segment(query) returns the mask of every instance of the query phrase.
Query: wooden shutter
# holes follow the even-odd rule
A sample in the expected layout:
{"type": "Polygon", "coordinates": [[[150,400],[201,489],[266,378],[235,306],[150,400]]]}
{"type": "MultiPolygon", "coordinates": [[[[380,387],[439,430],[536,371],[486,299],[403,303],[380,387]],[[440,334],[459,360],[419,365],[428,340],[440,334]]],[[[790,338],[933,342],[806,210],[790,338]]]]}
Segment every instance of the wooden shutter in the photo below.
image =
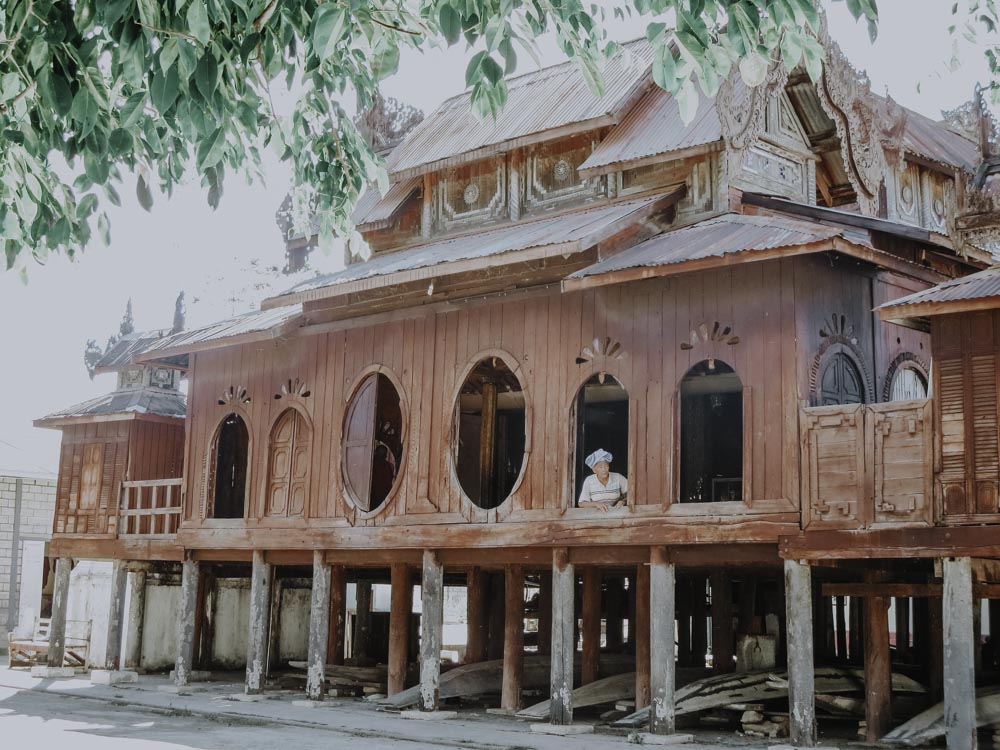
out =
{"type": "Polygon", "coordinates": [[[802,477],[805,527],[843,529],[861,528],[863,524],[859,509],[859,500],[864,494],[866,484],[864,426],[864,407],[860,405],[837,405],[806,408],[802,410],[803,468],[802,477]]]}
{"type": "Polygon", "coordinates": [[[92,443],[83,446],[83,452],[82,466],[80,474],[80,485],[79,506],[80,510],[92,511],[97,507],[101,492],[104,463],[104,443],[92,443]]]}
{"type": "Polygon", "coordinates": [[[936,400],[939,413],[939,427],[941,459],[940,478],[944,510],[947,515],[968,513],[965,464],[966,444],[965,376],[963,356],[941,357],[936,364],[938,378],[936,400]]]}
{"type": "Polygon", "coordinates": [[[349,407],[345,423],[344,446],[344,471],[347,488],[359,509],[365,511],[370,510],[370,495],[377,387],[377,375],[372,374],[364,381],[355,394],[349,407]]]}
{"type": "Polygon", "coordinates": [[[974,513],[994,513],[998,511],[997,494],[997,483],[1000,464],[998,451],[997,389],[995,355],[991,353],[970,356],[971,389],[969,395],[972,423],[975,494],[974,513]]]}
{"type": "Polygon", "coordinates": [[[288,515],[302,515],[305,511],[310,473],[312,436],[310,427],[304,417],[299,412],[294,412],[295,418],[295,425],[291,457],[290,470],[288,515]]]}
{"type": "Polygon", "coordinates": [[[931,525],[933,521],[932,488],[932,438],[929,400],[910,401],[905,403],[893,402],[873,405],[867,409],[868,438],[872,443],[871,454],[873,458],[872,477],[874,506],[873,517],[867,520],[876,524],[909,525],[931,525]]]}

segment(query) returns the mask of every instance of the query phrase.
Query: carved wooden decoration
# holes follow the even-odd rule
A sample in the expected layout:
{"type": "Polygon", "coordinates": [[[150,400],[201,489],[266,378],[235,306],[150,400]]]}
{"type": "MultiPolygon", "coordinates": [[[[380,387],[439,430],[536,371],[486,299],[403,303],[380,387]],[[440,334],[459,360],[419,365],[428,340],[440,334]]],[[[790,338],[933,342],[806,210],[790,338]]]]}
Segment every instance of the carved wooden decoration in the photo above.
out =
{"type": "Polygon", "coordinates": [[[700,343],[716,342],[732,346],[738,344],[740,340],[738,336],[732,334],[732,326],[728,325],[724,326],[716,321],[709,327],[709,323],[703,323],[696,328],[691,330],[688,341],[681,342],[680,346],[681,350],[691,350],[700,343]]]}
{"type": "Polygon", "coordinates": [[[722,81],[716,98],[721,129],[726,146],[726,166],[731,178],[739,174],[747,151],[754,145],[765,126],[765,115],[771,98],[775,93],[783,90],[788,77],[787,69],[780,58],[771,64],[763,83],[755,87],[749,87],[743,81],[737,66],[733,66],[728,76],[722,81]]]}
{"type": "Polygon", "coordinates": [[[819,35],[819,40],[825,51],[823,74],[817,90],[821,104],[835,124],[848,177],[855,190],[861,212],[872,217],[878,215],[880,190],[885,176],[891,170],[901,170],[903,162],[903,139],[907,118],[906,111],[890,98],[873,95],[867,74],[854,68],[829,33],[826,18],[822,14],[819,35]]]}
{"type": "Polygon", "coordinates": [[[308,490],[312,437],[312,431],[305,417],[296,408],[288,408],[276,421],[271,434],[266,511],[268,516],[299,516],[304,512],[308,490]]]}
{"type": "Polygon", "coordinates": [[[822,338],[828,338],[841,337],[848,340],[851,344],[856,346],[858,342],[854,332],[854,327],[843,314],[834,314],[820,327],[819,336],[822,338]]]}
{"type": "Polygon", "coordinates": [[[596,338],[588,345],[583,348],[580,355],[576,359],[576,364],[583,364],[599,358],[604,358],[621,359],[626,356],[626,352],[620,342],[609,337],[605,337],[604,339],[596,338]]]}
{"type": "Polygon", "coordinates": [[[251,400],[245,387],[241,386],[231,386],[225,390],[218,401],[218,405],[224,406],[229,404],[240,405],[250,404],[251,400]]]}
{"type": "Polygon", "coordinates": [[[298,398],[302,399],[307,398],[311,395],[311,391],[306,387],[306,383],[298,378],[288,380],[282,384],[278,393],[274,396],[275,400],[280,400],[284,398],[298,398]]]}

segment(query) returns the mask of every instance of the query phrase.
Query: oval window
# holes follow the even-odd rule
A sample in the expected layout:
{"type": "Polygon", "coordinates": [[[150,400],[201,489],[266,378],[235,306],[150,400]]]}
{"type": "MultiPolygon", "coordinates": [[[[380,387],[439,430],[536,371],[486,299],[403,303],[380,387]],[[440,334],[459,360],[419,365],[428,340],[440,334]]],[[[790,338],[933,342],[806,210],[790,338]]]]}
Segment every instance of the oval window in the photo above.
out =
{"type": "Polygon", "coordinates": [[[526,429],[525,401],[522,387],[516,376],[501,358],[493,357],[480,361],[468,375],[461,389],[455,409],[455,431],[454,460],[459,483],[469,499],[480,508],[489,509],[499,506],[512,493],[525,461],[526,429]]]}
{"type": "Polygon", "coordinates": [[[374,511],[382,505],[394,490],[399,480],[403,456],[403,416],[400,396],[393,382],[385,374],[375,373],[365,378],[355,392],[348,406],[345,418],[343,448],[343,468],[346,492],[356,507],[363,511],[374,511]]]}
{"type": "Polygon", "coordinates": [[[890,401],[897,401],[928,398],[928,382],[923,373],[913,367],[904,366],[897,369],[893,376],[890,392],[890,401]]]}

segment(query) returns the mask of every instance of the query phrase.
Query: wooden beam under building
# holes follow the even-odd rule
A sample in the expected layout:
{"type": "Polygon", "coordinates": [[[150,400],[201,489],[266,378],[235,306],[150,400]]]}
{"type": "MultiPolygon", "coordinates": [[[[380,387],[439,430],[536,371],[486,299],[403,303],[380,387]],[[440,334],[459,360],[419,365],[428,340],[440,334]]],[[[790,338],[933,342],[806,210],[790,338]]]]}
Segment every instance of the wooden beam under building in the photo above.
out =
{"type": "Polygon", "coordinates": [[[650,705],[651,696],[650,653],[650,566],[645,564],[636,567],[635,584],[635,627],[636,709],[650,705]]]}
{"type": "Polygon", "coordinates": [[[341,565],[332,565],[330,569],[330,611],[327,650],[327,662],[334,665],[343,665],[345,657],[346,598],[346,568],[341,565]]]}
{"type": "Polygon", "coordinates": [[[484,570],[478,567],[474,567],[467,571],[467,643],[465,663],[477,663],[487,660],[487,645],[488,625],[486,601],[486,575],[484,570]]]}
{"type": "Polygon", "coordinates": [[[501,696],[501,709],[514,712],[521,708],[524,652],[524,570],[519,566],[508,566],[505,572],[505,616],[502,683],[501,696]]]}
{"type": "Polygon", "coordinates": [[[391,590],[387,682],[387,692],[390,696],[403,691],[406,687],[406,679],[409,663],[410,623],[413,606],[413,586],[410,566],[403,563],[393,564],[391,571],[391,590]]]}
{"type": "MultiPolygon", "coordinates": [[[[866,741],[869,745],[876,744],[889,731],[891,724],[891,668],[888,625],[889,598],[882,596],[872,596],[865,601],[864,618],[864,653],[866,741]]],[[[875,571],[869,575],[869,582],[876,583],[881,572],[875,571]]]]}
{"type": "Polygon", "coordinates": [[[581,685],[585,685],[598,680],[598,673],[601,633],[601,574],[598,568],[591,566],[583,570],[582,625],[581,685]]]}

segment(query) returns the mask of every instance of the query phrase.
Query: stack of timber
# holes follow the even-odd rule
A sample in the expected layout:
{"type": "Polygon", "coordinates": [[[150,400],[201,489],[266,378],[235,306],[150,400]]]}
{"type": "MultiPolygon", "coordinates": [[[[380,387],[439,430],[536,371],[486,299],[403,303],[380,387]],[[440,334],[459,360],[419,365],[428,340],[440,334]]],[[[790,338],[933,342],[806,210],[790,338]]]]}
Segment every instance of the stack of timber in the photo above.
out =
{"type": "MultiPolygon", "coordinates": [[[[439,687],[439,698],[443,700],[497,694],[501,692],[503,673],[503,660],[490,660],[456,667],[441,675],[439,687]]],[[[551,658],[547,655],[526,654],[523,662],[522,689],[529,690],[549,687],[551,658]]],[[[612,676],[627,673],[634,669],[634,658],[628,655],[602,654],[599,663],[599,673],[612,676]]],[[[417,685],[380,701],[380,706],[386,709],[405,709],[418,703],[420,691],[417,685]]],[[[580,664],[578,658],[574,665],[574,672],[579,680],[580,664]]]]}
{"type": "MultiPolygon", "coordinates": [[[[372,690],[385,693],[387,685],[387,667],[383,665],[368,667],[326,664],[325,669],[325,680],[328,686],[336,690],[357,691],[372,690]]],[[[306,677],[304,672],[308,670],[308,663],[301,661],[292,661],[288,665],[293,669],[303,671],[302,678],[306,677]]]]}
{"type": "MultiPolygon", "coordinates": [[[[675,712],[678,716],[737,704],[754,703],[764,703],[768,701],[787,700],[788,694],[787,674],[767,671],[749,673],[718,675],[694,682],[678,689],[675,695],[675,712]]],[[[830,695],[843,694],[864,694],[864,670],[833,667],[822,667],[815,670],[815,689],[818,694],[830,695]]],[[[924,687],[905,675],[892,673],[892,691],[902,693],[924,693],[924,687]]],[[[633,728],[645,725],[649,719],[649,708],[645,707],[614,723],[615,726],[633,728]]]]}
{"type": "MultiPolygon", "coordinates": [[[[882,738],[883,743],[910,746],[921,746],[932,742],[945,736],[947,732],[943,703],[938,703],[894,729],[882,738]]],[[[976,727],[1000,725],[1000,687],[993,686],[976,691],[976,727]]]]}

